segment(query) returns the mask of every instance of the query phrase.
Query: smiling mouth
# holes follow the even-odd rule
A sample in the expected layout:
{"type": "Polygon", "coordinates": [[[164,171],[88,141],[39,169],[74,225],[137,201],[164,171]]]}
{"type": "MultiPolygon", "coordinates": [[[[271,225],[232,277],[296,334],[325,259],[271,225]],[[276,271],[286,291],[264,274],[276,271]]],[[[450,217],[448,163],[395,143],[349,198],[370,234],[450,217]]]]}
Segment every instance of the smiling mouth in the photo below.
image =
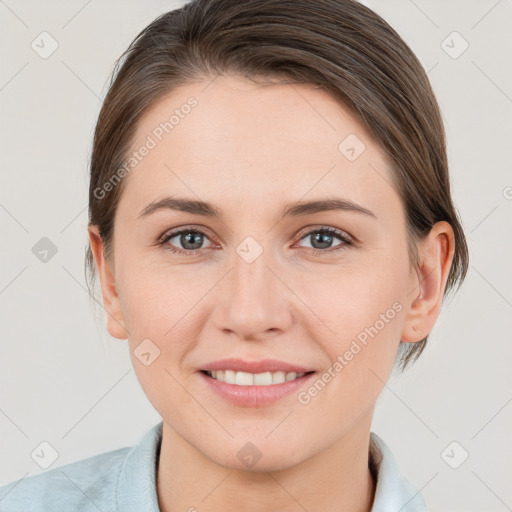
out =
{"type": "Polygon", "coordinates": [[[278,371],[272,372],[266,372],[255,374],[247,372],[230,370],[201,370],[202,373],[213,379],[229,384],[240,386],[269,386],[283,383],[289,381],[295,380],[315,372],[312,371],[299,373],[278,371]]]}

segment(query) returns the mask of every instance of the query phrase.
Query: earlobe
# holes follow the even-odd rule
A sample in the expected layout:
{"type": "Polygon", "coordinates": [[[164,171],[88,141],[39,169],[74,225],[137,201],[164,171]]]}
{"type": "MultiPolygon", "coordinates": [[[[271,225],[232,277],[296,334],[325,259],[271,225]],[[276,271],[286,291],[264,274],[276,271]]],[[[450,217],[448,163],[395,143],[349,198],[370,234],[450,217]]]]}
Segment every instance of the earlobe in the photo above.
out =
{"type": "Polygon", "coordinates": [[[402,333],[401,342],[416,342],[425,338],[433,328],[440,312],[442,301],[454,254],[454,234],[451,225],[443,220],[434,225],[429,234],[420,244],[418,248],[419,256],[419,267],[414,269],[411,281],[411,289],[407,298],[410,303],[402,333]]]}
{"type": "Polygon", "coordinates": [[[114,273],[112,271],[110,263],[105,256],[103,244],[96,225],[90,225],[88,231],[91,250],[93,254],[101,286],[104,308],[106,312],[106,326],[110,335],[118,339],[127,339],[128,335],[126,328],[119,298],[116,286],[114,273]]]}

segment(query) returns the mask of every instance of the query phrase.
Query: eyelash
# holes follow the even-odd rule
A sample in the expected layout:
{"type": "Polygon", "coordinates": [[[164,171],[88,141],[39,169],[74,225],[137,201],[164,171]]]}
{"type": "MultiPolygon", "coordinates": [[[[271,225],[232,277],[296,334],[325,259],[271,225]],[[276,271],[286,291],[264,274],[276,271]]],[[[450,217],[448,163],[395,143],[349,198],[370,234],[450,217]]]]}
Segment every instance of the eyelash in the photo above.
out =
{"type": "MultiPolygon", "coordinates": [[[[314,233],[330,234],[336,236],[343,242],[333,248],[319,249],[310,248],[312,254],[322,256],[339,252],[344,250],[349,246],[353,246],[354,244],[351,238],[344,232],[332,227],[324,226],[323,227],[314,229],[307,232],[297,240],[300,241],[314,233]]],[[[189,233],[200,234],[208,238],[207,233],[197,228],[186,227],[165,234],[158,240],[158,245],[171,252],[188,256],[196,256],[209,249],[207,248],[191,250],[178,249],[166,243],[171,239],[184,233],[189,233]]]]}

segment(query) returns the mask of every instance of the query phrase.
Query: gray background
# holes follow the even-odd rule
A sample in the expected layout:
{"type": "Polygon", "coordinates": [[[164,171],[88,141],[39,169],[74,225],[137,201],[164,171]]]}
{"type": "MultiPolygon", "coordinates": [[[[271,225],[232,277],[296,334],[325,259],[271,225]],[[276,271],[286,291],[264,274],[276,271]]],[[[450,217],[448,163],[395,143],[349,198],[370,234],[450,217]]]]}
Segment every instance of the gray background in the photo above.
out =
{"type": "MultiPolygon", "coordinates": [[[[51,469],[105,451],[135,444],[160,418],[144,395],[132,369],[126,342],[111,338],[105,330],[101,307],[91,307],[85,287],[83,257],[87,241],[87,163],[90,153],[93,129],[113,63],[137,33],[158,15],[179,5],[172,1],[30,1],[0,0],[0,49],[1,166],[0,221],[2,240],[0,286],[1,333],[0,372],[0,484],[44,471],[30,455],[45,440],[59,453],[51,469]],[[60,46],[45,60],[30,46],[46,30],[60,46]],[[31,250],[42,237],[48,237],[59,250],[44,263],[31,250]]],[[[510,376],[512,316],[512,175],[511,171],[512,99],[512,0],[374,0],[368,3],[400,33],[426,67],[443,112],[447,133],[454,195],[470,244],[471,268],[462,290],[446,303],[423,357],[403,376],[393,375],[379,399],[372,429],[390,445],[405,476],[421,491],[432,511],[512,511],[511,469],[512,465],[512,389],[510,376]],[[466,40],[470,47],[459,56],[466,40]],[[466,450],[470,457],[461,464],[466,450]]]]}

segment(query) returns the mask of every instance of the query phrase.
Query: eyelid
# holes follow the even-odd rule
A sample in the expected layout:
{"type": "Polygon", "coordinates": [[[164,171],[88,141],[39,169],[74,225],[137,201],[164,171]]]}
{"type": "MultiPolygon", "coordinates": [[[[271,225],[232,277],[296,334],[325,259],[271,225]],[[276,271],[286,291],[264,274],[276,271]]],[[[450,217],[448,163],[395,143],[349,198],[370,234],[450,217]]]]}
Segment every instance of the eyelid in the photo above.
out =
{"type": "Polygon", "coordinates": [[[173,228],[167,229],[164,233],[157,238],[157,243],[161,243],[165,240],[173,237],[178,235],[180,232],[189,230],[190,231],[196,231],[202,233],[210,239],[210,240],[218,238],[218,237],[212,235],[210,230],[206,227],[202,225],[184,225],[173,228]]]}
{"type": "Polygon", "coordinates": [[[319,225],[313,225],[307,226],[301,230],[297,236],[297,241],[301,241],[304,237],[309,235],[313,232],[320,232],[322,231],[327,232],[336,236],[348,243],[354,244],[357,243],[357,239],[343,229],[337,228],[323,224],[319,225]]]}

